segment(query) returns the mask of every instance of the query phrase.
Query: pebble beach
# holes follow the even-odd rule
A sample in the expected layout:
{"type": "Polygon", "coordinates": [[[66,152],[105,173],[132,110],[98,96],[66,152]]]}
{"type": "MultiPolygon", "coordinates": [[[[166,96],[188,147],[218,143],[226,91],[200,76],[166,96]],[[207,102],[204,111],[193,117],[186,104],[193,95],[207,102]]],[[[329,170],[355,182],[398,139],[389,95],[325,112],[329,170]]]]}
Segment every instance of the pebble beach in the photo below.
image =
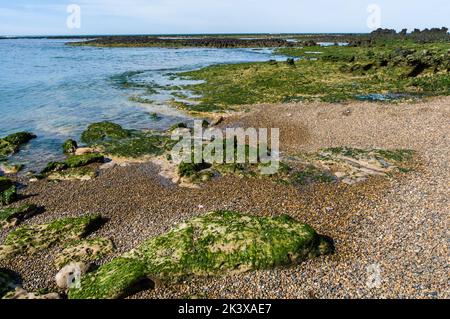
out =
{"type": "MultiPolygon", "coordinates": [[[[244,178],[228,176],[212,180],[196,189],[178,187],[163,180],[159,174],[159,167],[151,163],[123,164],[101,171],[98,177],[89,181],[66,181],[53,183],[43,180],[32,183],[22,177],[23,188],[21,192],[24,198],[13,205],[31,203],[45,207],[46,211],[23,223],[43,223],[62,217],[98,213],[107,219],[104,225],[91,235],[111,238],[116,247],[115,253],[100,261],[100,265],[134,248],[147,239],[166,232],[175,225],[214,210],[229,209],[264,216],[275,216],[286,214],[313,227],[320,233],[334,238],[335,254],[313,259],[294,266],[221,277],[194,278],[178,284],[157,286],[133,295],[128,298],[280,298],[284,299],[305,298],[449,298],[449,271],[448,236],[449,202],[450,98],[444,97],[419,102],[389,103],[352,102],[340,104],[313,103],[271,104],[245,106],[245,111],[227,116],[221,126],[268,127],[280,128],[282,157],[329,147],[345,146],[358,148],[411,149],[417,152],[416,167],[410,172],[392,178],[372,177],[364,183],[349,185],[338,183],[329,185],[317,184],[295,187],[291,185],[282,185],[266,178],[244,178]],[[374,270],[378,278],[373,283],[374,270]]],[[[34,291],[44,288],[56,288],[54,278],[58,270],[49,266],[49,262],[57,252],[57,248],[49,248],[32,257],[20,256],[7,261],[0,261],[0,267],[11,269],[22,276],[24,289],[34,291]]],[[[0,241],[5,238],[7,231],[1,230],[0,241]]]]}

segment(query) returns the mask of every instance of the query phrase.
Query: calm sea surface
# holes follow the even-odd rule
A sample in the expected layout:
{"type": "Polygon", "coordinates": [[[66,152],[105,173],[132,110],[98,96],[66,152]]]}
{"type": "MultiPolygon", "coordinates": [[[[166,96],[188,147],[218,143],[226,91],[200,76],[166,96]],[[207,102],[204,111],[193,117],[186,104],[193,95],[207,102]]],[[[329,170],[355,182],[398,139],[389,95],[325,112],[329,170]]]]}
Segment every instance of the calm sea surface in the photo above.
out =
{"type": "Polygon", "coordinates": [[[143,89],[122,86],[124,80],[145,85],[155,84],[159,86],[178,85],[171,75],[176,72],[200,68],[211,64],[259,61],[264,61],[275,58],[270,50],[240,49],[175,49],[153,48],[111,48],[73,47],[65,45],[66,40],[28,39],[0,40],[0,137],[19,131],[31,131],[39,136],[25,147],[21,152],[13,156],[11,162],[26,164],[28,169],[40,169],[47,161],[61,159],[61,143],[68,138],[78,139],[81,132],[92,122],[107,120],[118,123],[127,128],[142,129],[165,129],[177,122],[186,118],[185,114],[168,106],[168,101],[171,97],[169,91],[161,90],[156,94],[146,97],[151,103],[141,103],[132,101],[133,97],[141,95],[143,89]],[[150,118],[149,114],[154,112],[161,114],[161,120],[155,121],[150,118]]]}

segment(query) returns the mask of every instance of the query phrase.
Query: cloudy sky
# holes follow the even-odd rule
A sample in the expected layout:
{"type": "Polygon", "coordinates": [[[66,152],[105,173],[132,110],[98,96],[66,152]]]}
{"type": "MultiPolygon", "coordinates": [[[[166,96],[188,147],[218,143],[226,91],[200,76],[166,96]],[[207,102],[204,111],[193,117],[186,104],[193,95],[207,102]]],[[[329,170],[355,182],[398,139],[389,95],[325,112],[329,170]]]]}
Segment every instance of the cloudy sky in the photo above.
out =
{"type": "Polygon", "coordinates": [[[450,22],[450,0],[278,0],[13,0],[0,0],[0,35],[52,35],[75,34],[143,34],[231,33],[348,32],[371,32],[367,20],[374,11],[368,12],[369,5],[376,4],[380,9],[380,23],[382,27],[399,29],[403,28],[449,26],[450,22]],[[68,27],[67,20],[70,14],[67,10],[69,4],[77,4],[81,10],[80,28],[68,27]]]}

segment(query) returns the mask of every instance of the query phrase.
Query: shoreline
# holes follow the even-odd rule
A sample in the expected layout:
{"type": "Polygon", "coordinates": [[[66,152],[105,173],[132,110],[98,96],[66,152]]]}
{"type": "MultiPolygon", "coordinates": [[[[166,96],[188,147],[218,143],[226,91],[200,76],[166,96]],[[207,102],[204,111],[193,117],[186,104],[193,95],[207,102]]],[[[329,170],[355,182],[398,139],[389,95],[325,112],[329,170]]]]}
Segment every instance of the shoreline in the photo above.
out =
{"type": "MultiPolygon", "coordinates": [[[[282,152],[289,154],[337,146],[365,148],[375,147],[392,149],[406,148],[418,151],[422,168],[392,179],[374,177],[363,183],[354,185],[332,184],[316,184],[298,188],[291,185],[280,185],[270,180],[227,176],[209,182],[198,189],[186,189],[161,182],[158,168],[151,164],[143,163],[108,169],[91,181],[50,183],[44,180],[29,184],[21,191],[26,198],[13,205],[29,203],[45,206],[46,212],[29,220],[23,224],[41,223],[63,216],[79,216],[89,213],[100,213],[110,220],[94,235],[112,238],[117,248],[116,256],[133,248],[145,239],[165,232],[175,224],[216,209],[231,209],[263,216],[287,214],[302,222],[310,223],[319,233],[332,237],[335,241],[336,251],[334,255],[314,259],[295,266],[217,278],[197,278],[173,286],[161,287],[136,294],[133,298],[180,298],[184,297],[239,298],[299,298],[388,297],[449,298],[449,293],[446,287],[446,261],[445,219],[449,215],[444,192],[449,175],[446,159],[450,150],[446,124],[450,117],[450,97],[442,97],[414,103],[389,104],[362,102],[351,102],[339,104],[317,103],[261,104],[246,106],[249,112],[234,114],[226,117],[219,127],[238,125],[246,127],[280,127],[282,152]],[[382,287],[368,290],[365,283],[367,277],[366,266],[379,262],[383,270],[382,287]]],[[[52,248],[32,257],[18,257],[9,262],[0,262],[0,266],[7,266],[23,275],[25,289],[34,290],[53,286],[56,272],[47,265],[48,257],[56,253],[57,249],[52,248]]],[[[0,231],[2,240],[7,232],[0,231]]],[[[111,259],[111,255],[101,263],[111,259]]]]}

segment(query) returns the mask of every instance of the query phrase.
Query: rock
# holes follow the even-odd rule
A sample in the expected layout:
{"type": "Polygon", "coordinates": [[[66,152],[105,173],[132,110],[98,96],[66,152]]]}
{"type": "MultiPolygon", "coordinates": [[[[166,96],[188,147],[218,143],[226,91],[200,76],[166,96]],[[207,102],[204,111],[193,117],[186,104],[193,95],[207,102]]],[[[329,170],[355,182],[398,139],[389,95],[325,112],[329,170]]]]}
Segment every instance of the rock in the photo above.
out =
{"type": "Polygon", "coordinates": [[[56,256],[55,261],[56,268],[59,269],[64,266],[72,262],[82,262],[86,263],[93,262],[104,257],[109,254],[113,252],[114,246],[110,239],[102,238],[96,238],[92,239],[82,240],[72,242],[66,245],[62,251],[56,256]]]}
{"type": "Polygon", "coordinates": [[[21,222],[43,211],[43,209],[38,207],[34,205],[24,205],[17,208],[8,208],[0,209],[0,227],[4,228],[4,229],[16,226],[21,222]]]}
{"type": "Polygon", "coordinates": [[[96,123],[89,126],[87,130],[82,135],[82,141],[90,147],[94,148],[102,153],[107,155],[111,158],[118,159],[137,159],[141,160],[154,156],[159,156],[171,148],[176,142],[171,140],[170,135],[166,133],[144,130],[125,130],[119,125],[108,122],[96,123]]]}
{"type": "Polygon", "coordinates": [[[4,172],[6,174],[16,174],[22,170],[24,166],[21,164],[10,164],[4,163],[0,165],[0,170],[4,172]]]}
{"type": "Polygon", "coordinates": [[[80,284],[81,276],[88,272],[89,266],[82,262],[73,262],[65,266],[59,271],[55,277],[55,280],[58,287],[65,290],[80,284]]]}
{"type": "Polygon", "coordinates": [[[84,143],[89,144],[101,142],[108,139],[119,139],[126,138],[131,136],[131,132],[122,128],[120,125],[110,122],[105,121],[105,122],[94,123],[88,126],[87,130],[84,131],[81,136],[81,141],[84,143]]]}
{"type": "Polygon", "coordinates": [[[36,138],[36,135],[33,134],[28,132],[19,132],[7,136],[4,138],[0,139],[0,157],[5,157],[12,154],[16,153],[19,149],[20,146],[27,143],[32,139],[36,138]]]}
{"type": "Polygon", "coordinates": [[[111,162],[108,162],[104,164],[103,164],[98,168],[101,170],[105,170],[113,168],[117,165],[114,161],[109,161],[111,162]]]}
{"type": "Polygon", "coordinates": [[[101,222],[101,217],[98,215],[87,215],[87,216],[72,218],[65,218],[56,220],[47,224],[26,225],[9,232],[0,248],[0,260],[4,259],[8,259],[20,254],[27,254],[29,255],[57,244],[65,243],[80,239],[90,230],[101,222]]]}
{"type": "Polygon", "coordinates": [[[41,174],[47,174],[53,172],[57,172],[65,170],[72,168],[77,168],[85,166],[94,163],[103,163],[104,159],[104,155],[97,153],[91,153],[83,155],[70,155],[65,161],[61,162],[49,162],[46,167],[42,170],[41,174]]]}
{"type": "Polygon", "coordinates": [[[40,295],[42,294],[34,293],[30,293],[25,290],[21,287],[16,287],[14,291],[7,294],[3,299],[31,299],[29,300],[38,299],[45,299],[50,300],[61,299],[60,295],[57,293],[51,293],[40,295]]]}
{"type": "Polygon", "coordinates": [[[94,272],[87,273],[81,280],[80,289],[70,289],[68,295],[70,299],[118,298],[126,296],[137,285],[150,279],[154,282],[176,282],[192,276],[215,276],[238,273],[260,269],[269,269],[274,267],[298,263],[304,260],[331,253],[334,249],[328,238],[319,235],[309,226],[298,222],[287,216],[273,217],[260,217],[228,211],[218,211],[194,218],[178,226],[168,233],[153,238],[145,242],[137,248],[107,263],[94,272]]]}
{"type": "Polygon", "coordinates": [[[371,176],[389,176],[392,172],[407,169],[408,162],[412,160],[414,152],[410,150],[392,150],[370,149],[366,150],[360,149],[341,147],[324,149],[317,153],[303,155],[303,160],[308,169],[301,172],[305,177],[311,177],[320,176],[320,174],[325,174],[329,176],[333,176],[340,181],[347,184],[353,184],[362,182],[371,176]]]}
{"type": "Polygon", "coordinates": [[[75,153],[78,147],[77,142],[71,139],[69,139],[63,144],[62,149],[63,147],[63,153],[66,154],[71,154],[75,153]]]}
{"type": "Polygon", "coordinates": [[[16,186],[12,186],[12,187],[0,193],[0,205],[8,205],[12,203],[17,200],[18,197],[17,190],[16,186]]]}

